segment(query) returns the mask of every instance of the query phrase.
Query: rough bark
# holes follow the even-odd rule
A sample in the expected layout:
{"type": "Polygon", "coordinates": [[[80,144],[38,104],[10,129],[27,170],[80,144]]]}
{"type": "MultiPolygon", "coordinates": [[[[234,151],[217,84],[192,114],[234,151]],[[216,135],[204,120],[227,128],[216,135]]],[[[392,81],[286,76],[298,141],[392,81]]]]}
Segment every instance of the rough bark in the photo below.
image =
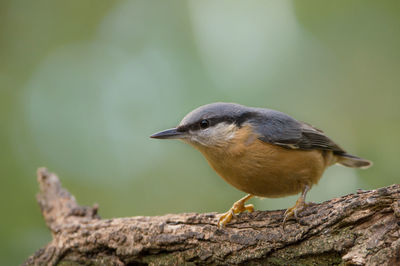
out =
{"type": "Polygon", "coordinates": [[[199,214],[193,213],[148,217],[143,216],[128,218],[102,219],[97,215],[97,207],[81,207],[67,190],[63,189],[56,175],[41,167],[38,171],[38,181],[40,185],[40,192],[37,197],[43,216],[54,240],[27,259],[24,265],[125,265],[148,264],[154,265],[207,264],[245,264],[290,265],[334,265],[343,264],[366,265],[400,265],[400,185],[395,185],[371,191],[362,191],[308,207],[299,216],[298,221],[290,220],[283,229],[282,224],[283,211],[259,211],[241,214],[223,229],[216,226],[218,215],[214,213],[199,214]]]}

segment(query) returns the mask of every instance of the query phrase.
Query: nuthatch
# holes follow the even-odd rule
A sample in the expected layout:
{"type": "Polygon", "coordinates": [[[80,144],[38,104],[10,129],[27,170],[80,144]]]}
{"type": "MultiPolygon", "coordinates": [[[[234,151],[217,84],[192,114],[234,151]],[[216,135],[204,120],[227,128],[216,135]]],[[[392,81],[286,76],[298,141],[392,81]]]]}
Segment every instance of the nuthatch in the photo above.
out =
{"type": "Polygon", "coordinates": [[[254,196],[272,198],[280,197],[302,193],[294,206],[285,212],[283,223],[289,218],[293,216],[297,219],[297,213],[306,207],[305,198],[307,193],[312,186],[318,182],[326,168],[336,163],[349,167],[358,168],[367,168],[373,164],[369,161],[349,154],[330,139],[320,130],[306,123],[298,121],[284,113],[270,109],[254,108],[232,103],[212,103],[198,108],[186,115],[177,127],[154,134],[150,138],[167,139],[179,139],[193,146],[201,152],[215,171],[227,182],[248,195],[233,204],[232,208],[219,218],[218,225],[224,226],[232,219],[233,215],[246,211],[254,211],[253,205],[245,205],[246,201],[254,196]]]}

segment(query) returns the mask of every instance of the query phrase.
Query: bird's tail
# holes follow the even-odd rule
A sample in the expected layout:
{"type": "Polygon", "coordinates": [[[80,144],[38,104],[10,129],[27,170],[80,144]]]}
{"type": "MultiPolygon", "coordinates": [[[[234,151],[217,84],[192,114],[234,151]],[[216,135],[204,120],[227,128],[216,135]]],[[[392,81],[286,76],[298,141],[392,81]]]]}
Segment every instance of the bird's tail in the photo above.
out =
{"type": "Polygon", "coordinates": [[[370,167],[371,165],[372,167],[372,162],[368,160],[352,155],[345,153],[343,154],[337,154],[337,159],[339,160],[336,162],[344,166],[355,168],[361,168],[365,169],[370,167]]]}

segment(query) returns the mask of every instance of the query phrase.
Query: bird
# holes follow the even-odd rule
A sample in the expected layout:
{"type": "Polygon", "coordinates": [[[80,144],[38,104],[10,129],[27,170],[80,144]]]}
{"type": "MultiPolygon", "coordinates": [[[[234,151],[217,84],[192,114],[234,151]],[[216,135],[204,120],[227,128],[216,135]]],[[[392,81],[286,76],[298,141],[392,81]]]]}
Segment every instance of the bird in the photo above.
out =
{"type": "Polygon", "coordinates": [[[252,212],[255,206],[244,203],[255,196],[263,198],[275,198],[301,194],[293,207],[287,209],[283,216],[283,224],[292,217],[298,219],[298,214],[308,206],[305,200],[307,193],[313,185],[317,184],[326,168],[335,164],[353,168],[367,168],[373,165],[370,161],[348,153],[332,140],[321,130],[307,123],[299,121],[282,112],[265,108],[249,107],[234,103],[217,102],[198,107],[186,115],[176,127],[162,131],[149,136],[156,139],[177,139],[189,144],[201,152],[213,169],[228,183],[247,195],[234,203],[228,211],[220,216],[217,223],[220,228],[226,226],[234,216],[245,211],[252,212]]]}

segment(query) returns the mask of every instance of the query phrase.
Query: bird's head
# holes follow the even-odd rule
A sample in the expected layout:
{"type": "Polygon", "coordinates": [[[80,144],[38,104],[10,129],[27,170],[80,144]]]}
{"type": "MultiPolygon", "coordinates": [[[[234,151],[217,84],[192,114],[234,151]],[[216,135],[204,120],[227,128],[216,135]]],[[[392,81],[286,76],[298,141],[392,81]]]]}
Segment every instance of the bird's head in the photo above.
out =
{"type": "Polygon", "coordinates": [[[235,135],[238,130],[253,116],[253,112],[247,107],[238,104],[230,103],[212,103],[200,107],[192,111],[184,117],[177,127],[159,132],[150,136],[151,138],[166,139],[179,139],[194,146],[217,147],[222,147],[230,143],[230,141],[235,135]]]}

